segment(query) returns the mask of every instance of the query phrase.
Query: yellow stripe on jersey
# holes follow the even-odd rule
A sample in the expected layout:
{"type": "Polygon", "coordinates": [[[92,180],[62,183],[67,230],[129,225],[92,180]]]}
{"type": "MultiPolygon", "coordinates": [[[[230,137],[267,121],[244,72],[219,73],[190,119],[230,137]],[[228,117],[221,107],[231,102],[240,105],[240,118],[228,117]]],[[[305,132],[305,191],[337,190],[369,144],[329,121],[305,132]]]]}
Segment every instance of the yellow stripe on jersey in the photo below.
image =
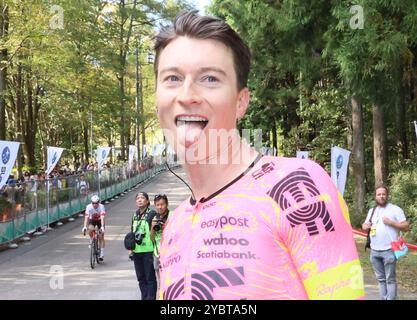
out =
{"type": "Polygon", "coordinates": [[[356,259],[325,271],[304,281],[304,285],[309,298],[315,300],[339,300],[356,299],[364,297],[363,276],[362,268],[358,259],[356,259]]]}
{"type": "Polygon", "coordinates": [[[340,206],[342,210],[343,215],[348,224],[350,225],[350,220],[349,211],[344,199],[342,195],[341,195],[339,191],[338,192],[338,198],[340,206]]]}

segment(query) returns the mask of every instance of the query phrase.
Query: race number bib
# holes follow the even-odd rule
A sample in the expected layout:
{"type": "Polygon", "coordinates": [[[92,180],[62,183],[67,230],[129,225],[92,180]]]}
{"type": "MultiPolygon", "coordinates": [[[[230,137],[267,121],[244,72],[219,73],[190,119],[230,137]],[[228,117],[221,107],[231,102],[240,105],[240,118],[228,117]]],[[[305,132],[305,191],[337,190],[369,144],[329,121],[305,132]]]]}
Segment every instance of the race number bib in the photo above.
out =
{"type": "Polygon", "coordinates": [[[376,234],[376,227],[371,227],[370,234],[370,236],[375,236],[376,234]]]}

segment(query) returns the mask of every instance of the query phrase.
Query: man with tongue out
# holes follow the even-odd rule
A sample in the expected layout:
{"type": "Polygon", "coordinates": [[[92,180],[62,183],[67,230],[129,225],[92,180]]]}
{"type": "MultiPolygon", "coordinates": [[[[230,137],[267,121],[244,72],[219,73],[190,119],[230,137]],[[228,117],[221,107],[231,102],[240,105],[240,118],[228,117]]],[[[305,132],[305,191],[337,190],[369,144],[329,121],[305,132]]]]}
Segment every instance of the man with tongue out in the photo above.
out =
{"type": "Polygon", "coordinates": [[[250,51],[238,34],[219,18],[198,15],[194,10],[179,15],[172,26],[162,29],[155,38],[155,70],[157,81],[157,111],[161,126],[168,141],[174,148],[182,163],[191,185],[192,196],[178,207],[169,217],[162,238],[160,252],[161,276],[160,299],[360,299],[364,296],[362,273],[349,221],[349,215],[344,201],[326,172],[314,161],[291,158],[262,156],[241,139],[236,128],[236,122],[244,116],[249,104],[249,92],[247,82],[250,66],[250,51]]]}

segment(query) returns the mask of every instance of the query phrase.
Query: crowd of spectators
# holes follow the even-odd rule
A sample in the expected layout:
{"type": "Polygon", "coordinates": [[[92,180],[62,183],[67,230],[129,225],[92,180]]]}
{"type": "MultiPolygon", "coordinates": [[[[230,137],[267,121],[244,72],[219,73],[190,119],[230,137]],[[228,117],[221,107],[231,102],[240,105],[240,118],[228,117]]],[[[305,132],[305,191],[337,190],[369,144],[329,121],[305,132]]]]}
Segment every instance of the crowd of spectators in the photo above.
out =
{"type": "MultiPolygon", "coordinates": [[[[26,212],[45,207],[46,203],[45,195],[49,188],[50,197],[49,201],[52,205],[62,200],[70,200],[76,197],[81,197],[86,196],[92,188],[97,190],[97,174],[98,164],[95,162],[73,163],[65,162],[63,166],[57,167],[51,173],[47,179],[45,171],[32,172],[30,171],[24,171],[22,175],[16,179],[14,175],[10,175],[8,180],[0,191],[0,222],[7,221],[26,212]]],[[[122,162],[115,165],[109,161],[103,165],[100,171],[100,183],[103,188],[115,182],[119,182],[139,172],[143,172],[154,164],[151,156],[139,162],[134,161],[131,167],[122,162]]]]}

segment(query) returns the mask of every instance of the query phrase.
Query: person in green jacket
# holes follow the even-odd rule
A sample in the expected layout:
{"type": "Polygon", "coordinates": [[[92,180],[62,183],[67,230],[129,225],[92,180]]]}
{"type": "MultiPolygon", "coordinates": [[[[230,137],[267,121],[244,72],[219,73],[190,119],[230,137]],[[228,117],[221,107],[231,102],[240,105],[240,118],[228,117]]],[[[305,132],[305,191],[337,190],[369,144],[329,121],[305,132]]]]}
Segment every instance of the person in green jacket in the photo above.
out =
{"type": "Polygon", "coordinates": [[[156,212],[149,208],[150,203],[148,194],[144,192],[139,192],[136,196],[136,204],[138,209],[133,216],[132,219],[131,231],[136,233],[136,244],[134,250],[129,254],[134,263],[137,278],[139,285],[142,300],[155,300],[156,298],[157,285],[154,266],[153,263],[153,256],[154,246],[150,236],[151,224],[156,212]]]}

